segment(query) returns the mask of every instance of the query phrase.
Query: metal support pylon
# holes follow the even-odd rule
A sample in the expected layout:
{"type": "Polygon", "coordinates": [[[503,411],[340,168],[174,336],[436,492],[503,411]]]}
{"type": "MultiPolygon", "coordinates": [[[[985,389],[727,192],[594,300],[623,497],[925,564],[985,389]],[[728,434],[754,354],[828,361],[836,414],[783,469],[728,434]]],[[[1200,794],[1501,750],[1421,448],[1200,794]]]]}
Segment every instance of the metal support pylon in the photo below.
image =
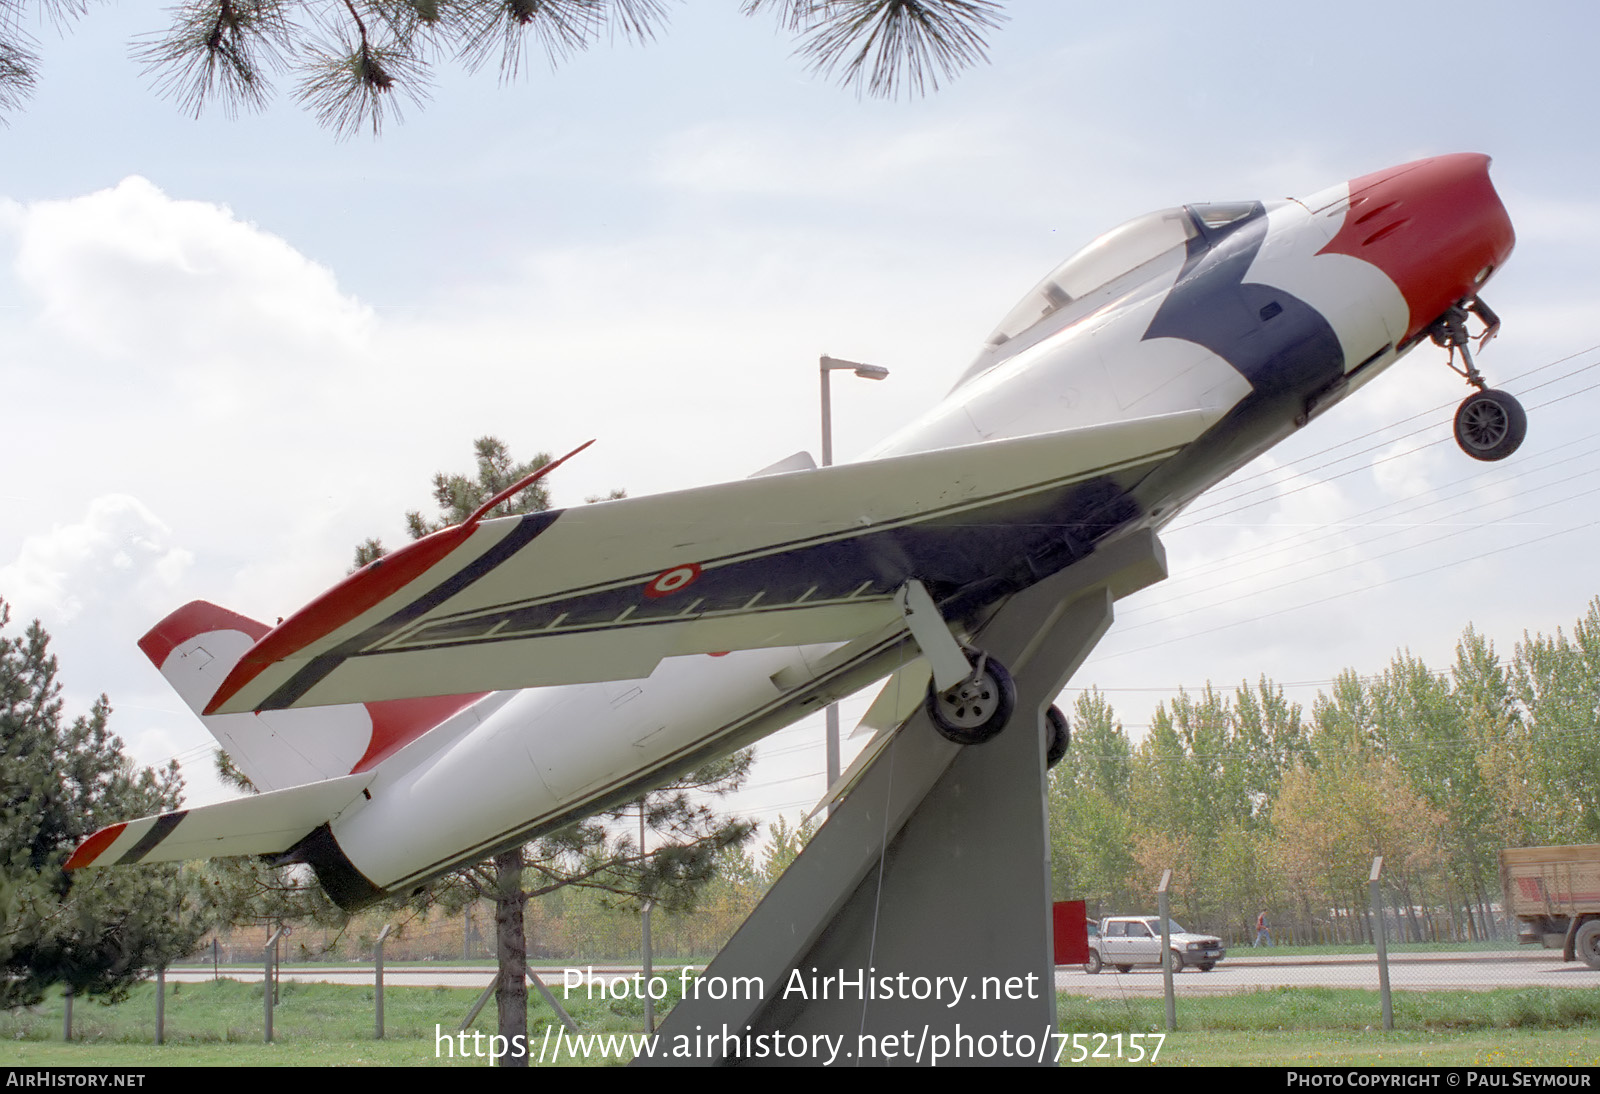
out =
{"type": "Polygon", "coordinates": [[[964,748],[943,739],[920,710],[904,725],[777,883],[661,1026],[657,1050],[644,1064],[778,1064],[1053,1063],[1055,1018],[1043,713],[1112,623],[1114,601],[1166,577],[1164,551],[1153,532],[1128,536],[1004,603],[974,640],[1012,670],[1018,703],[1010,726],[993,741],[964,748]]]}

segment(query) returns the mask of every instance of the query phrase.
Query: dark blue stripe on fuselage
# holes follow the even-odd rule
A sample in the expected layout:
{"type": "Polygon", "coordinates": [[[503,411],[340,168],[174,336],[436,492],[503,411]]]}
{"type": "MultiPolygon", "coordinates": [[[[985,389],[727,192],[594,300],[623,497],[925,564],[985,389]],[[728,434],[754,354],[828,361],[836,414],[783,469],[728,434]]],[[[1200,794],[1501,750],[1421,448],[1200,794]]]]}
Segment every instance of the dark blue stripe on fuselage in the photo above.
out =
{"type": "Polygon", "coordinates": [[[1252,217],[1220,233],[1191,239],[1188,257],[1178,279],[1144,333],[1143,340],[1167,337],[1189,341],[1210,350],[1244,375],[1258,395],[1267,397],[1286,392],[1302,392],[1307,396],[1337,379],[1343,373],[1343,352],[1336,333],[1326,319],[1310,305],[1278,287],[1243,281],[1265,240],[1269,221],[1262,207],[1252,217]]]}
{"type": "Polygon", "coordinates": [[[1308,400],[1341,380],[1344,372],[1344,351],[1331,325],[1314,307],[1278,287],[1244,281],[1266,238],[1269,219],[1262,207],[1249,219],[1191,240],[1184,268],[1142,338],[1174,338],[1192,342],[1215,353],[1248,380],[1253,390],[1192,445],[1142,483],[1134,496],[1144,510],[1166,513],[1184,504],[1304,424],[1308,400]]]}

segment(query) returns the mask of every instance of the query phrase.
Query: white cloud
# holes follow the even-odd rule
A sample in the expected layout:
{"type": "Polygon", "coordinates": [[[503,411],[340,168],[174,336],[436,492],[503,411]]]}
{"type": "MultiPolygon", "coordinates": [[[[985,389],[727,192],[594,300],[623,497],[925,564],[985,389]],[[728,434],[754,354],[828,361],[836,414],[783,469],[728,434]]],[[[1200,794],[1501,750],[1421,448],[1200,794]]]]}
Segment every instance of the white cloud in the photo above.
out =
{"type": "Polygon", "coordinates": [[[262,364],[260,350],[300,350],[298,355],[277,354],[276,366],[294,366],[306,351],[353,350],[360,346],[371,314],[339,290],[332,272],[309,261],[286,242],[234,217],[228,208],[204,202],[171,199],[143,177],[129,177],[113,188],[71,199],[29,204],[18,219],[16,273],[25,291],[41,303],[43,320],[60,333],[114,360],[133,359],[165,369],[202,366],[209,371],[231,364],[262,364]]]}
{"type": "Polygon", "coordinates": [[[89,500],[80,517],[24,538],[14,559],[0,566],[0,594],[12,608],[11,633],[17,633],[29,619],[38,619],[50,635],[52,652],[58,658],[69,718],[88,709],[97,694],[110,695],[115,710],[111,728],[131,745],[141,764],[161,764],[172,757],[164,742],[137,747],[151,720],[204,736],[204,731],[170,694],[160,694],[164,686],[136,645],[139,636],[179,604],[193,559],[189,551],[175,545],[169,527],[136,497],[110,493],[89,500]]]}
{"type": "Polygon", "coordinates": [[[113,494],[90,500],[83,519],[26,538],[15,561],[0,568],[0,590],[21,615],[39,615],[63,624],[111,604],[119,608],[131,602],[150,605],[166,604],[194,559],[189,552],[170,544],[171,530],[135,497],[113,494]]]}

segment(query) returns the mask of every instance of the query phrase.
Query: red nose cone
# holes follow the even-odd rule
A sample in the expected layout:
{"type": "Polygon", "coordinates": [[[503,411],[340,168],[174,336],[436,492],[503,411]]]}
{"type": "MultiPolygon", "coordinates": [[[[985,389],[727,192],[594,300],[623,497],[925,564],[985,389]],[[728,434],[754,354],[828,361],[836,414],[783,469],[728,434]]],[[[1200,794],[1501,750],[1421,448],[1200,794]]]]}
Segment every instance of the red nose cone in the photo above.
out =
{"type": "Polygon", "coordinates": [[[1382,269],[1400,290],[1411,310],[1404,341],[1413,338],[1458,301],[1476,295],[1485,280],[1509,255],[1515,242],[1511,222],[1488,176],[1489,157],[1479,154],[1456,154],[1427,159],[1352,180],[1349,184],[1351,199],[1343,226],[1322,252],[1352,255],[1382,269]]]}

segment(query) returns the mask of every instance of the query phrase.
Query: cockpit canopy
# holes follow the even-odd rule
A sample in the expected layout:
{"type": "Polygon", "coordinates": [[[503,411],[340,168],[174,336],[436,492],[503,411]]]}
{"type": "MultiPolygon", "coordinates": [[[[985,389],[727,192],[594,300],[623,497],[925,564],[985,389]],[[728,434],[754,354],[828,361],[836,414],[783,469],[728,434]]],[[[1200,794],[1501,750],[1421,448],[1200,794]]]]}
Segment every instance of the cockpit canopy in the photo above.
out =
{"type": "Polygon", "coordinates": [[[1004,344],[1052,314],[1167,253],[1203,233],[1209,236],[1248,219],[1263,208],[1259,202],[1241,202],[1194,205],[1165,209],[1131,220],[1095,239],[1052,271],[1007,314],[985,342],[990,347],[1004,344]]]}
{"type": "Polygon", "coordinates": [[[1198,232],[1185,210],[1180,207],[1153,212],[1125,223],[1099,237],[1062,263],[1035,286],[1002,320],[986,341],[989,346],[1001,345],[1067,305],[1193,238],[1198,232]]]}
{"type": "Polygon", "coordinates": [[[999,365],[1143,285],[1159,269],[1170,267],[1174,275],[1197,250],[1211,247],[1240,226],[1268,212],[1268,206],[1258,201],[1196,204],[1162,210],[1131,220],[1104,234],[1066,260],[1033,288],[1005,317],[988,338],[978,355],[954,385],[957,389],[999,365]]]}

